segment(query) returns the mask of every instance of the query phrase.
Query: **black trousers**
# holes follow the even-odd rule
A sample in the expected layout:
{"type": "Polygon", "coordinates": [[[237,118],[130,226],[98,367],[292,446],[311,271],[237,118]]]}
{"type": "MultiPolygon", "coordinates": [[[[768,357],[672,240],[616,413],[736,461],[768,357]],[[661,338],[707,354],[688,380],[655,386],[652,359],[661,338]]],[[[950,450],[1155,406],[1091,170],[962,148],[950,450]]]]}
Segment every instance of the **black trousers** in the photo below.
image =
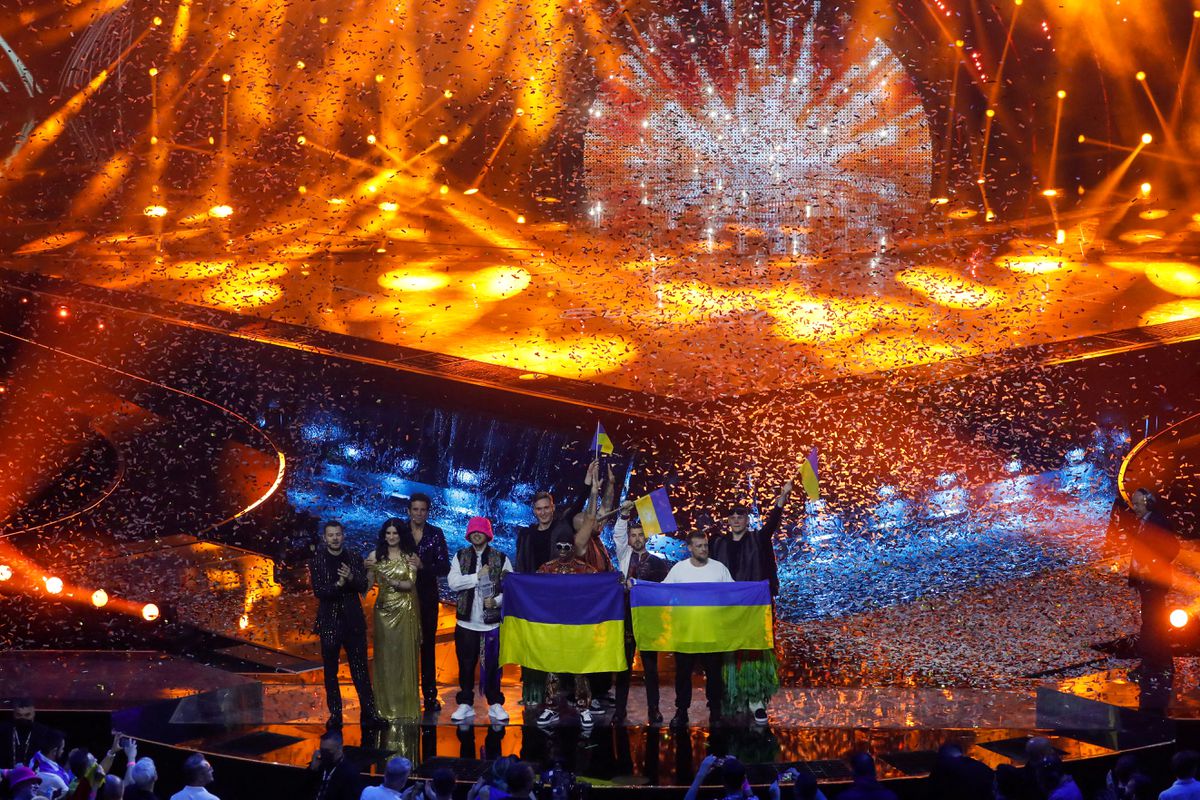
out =
{"type": "Polygon", "coordinates": [[[375,703],[368,668],[366,632],[354,633],[338,633],[321,638],[321,651],[324,668],[324,680],[328,710],[331,716],[340,719],[342,715],[342,702],[338,674],[340,651],[345,650],[354,686],[360,702],[363,717],[376,716],[375,703]]]}
{"type": "MultiPolygon", "coordinates": [[[[658,712],[660,702],[658,664],[658,652],[641,651],[645,682],[647,706],[649,712],[658,712]]],[[[633,637],[626,637],[625,644],[625,651],[627,662],[630,666],[624,671],[616,674],[616,710],[621,713],[626,713],[632,674],[632,666],[636,645],[633,637]]]]}
{"type": "Polygon", "coordinates": [[[1136,588],[1139,594],[1141,615],[1138,643],[1139,654],[1147,666],[1154,668],[1170,666],[1172,662],[1171,650],[1167,636],[1167,589],[1158,586],[1142,584],[1136,588]]]}
{"type": "MultiPolygon", "coordinates": [[[[460,690],[456,697],[456,703],[470,705],[474,704],[475,674],[486,633],[472,630],[456,625],[455,630],[455,647],[458,664],[460,690]]],[[[489,705],[504,703],[504,697],[500,690],[501,667],[499,663],[498,652],[494,653],[485,653],[484,664],[484,676],[482,688],[489,705]]],[[[497,632],[491,632],[494,638],[497,632]]]]}
{"type": "Polygon", "coordinates": [[[706,677],[706,702],[712,716],[720,717],[724,692],[722,669],[722,653],[675,653],[675,671],[676,709],[685,712],[690,708],[692,693],[692,675],[695,667],[698,663],[704,670],[706,677]]]}
{"type": "Polygon", "coordinates": [[[438,698],[438,689],[436,679],[436,655],[435,644],[439,611],[439,601],[436,584],[431,587],[419,584],[417,588],[421,633],[419,662],[420,668],[420,680],[423,698],[428,701],[438,698]]]}

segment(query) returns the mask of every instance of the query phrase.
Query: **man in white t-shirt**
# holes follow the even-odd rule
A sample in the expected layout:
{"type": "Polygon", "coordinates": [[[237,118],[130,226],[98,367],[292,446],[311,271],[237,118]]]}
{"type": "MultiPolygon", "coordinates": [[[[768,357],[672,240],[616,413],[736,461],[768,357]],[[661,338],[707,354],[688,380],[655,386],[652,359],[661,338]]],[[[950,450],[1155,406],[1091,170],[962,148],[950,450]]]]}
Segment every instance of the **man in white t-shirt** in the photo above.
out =
{"type": "Polygon", "coordinates": [[[183,773],[187,784],[184,788],[172,795],[171,800],[220,800],[216,796],[209,792],[206,787],[212,784],[214,777],[212,767],[203,754],[196,752],[188,756],[183,765],[183,773]]]}
{"type": "MultiPolygon", "coordinates": [[[[672,727],[680,728],[687,727],[689,721],[688,714],[692,693],[692,675],[697,661],[702,666],[706,676],[706,698],[710,713],[710,725],[720,722],[724,687],[722,675],[722,658],[720,653],[676,653],[675,659],[676,713],[671,722],[672,727]]],[[[687,583],[732,582],[733,578],[725,565],[708,557],[709,545],[707,535],[696,530],[688,538],[689,558],[674,565],[664,579],[663,583],[687,583]]]]}

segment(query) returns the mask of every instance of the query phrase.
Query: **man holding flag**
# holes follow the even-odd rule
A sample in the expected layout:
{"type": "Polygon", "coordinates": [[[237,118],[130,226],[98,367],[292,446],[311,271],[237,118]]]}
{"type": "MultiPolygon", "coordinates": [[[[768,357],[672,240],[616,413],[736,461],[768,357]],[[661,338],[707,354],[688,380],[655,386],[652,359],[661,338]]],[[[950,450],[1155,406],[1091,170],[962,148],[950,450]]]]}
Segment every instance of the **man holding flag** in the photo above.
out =
{"type": "MultiPolygon", "coordinates": [[[[794,479],[787,479],[760,530],[749,529],[749,507],[740,504],[731,507],[727,519],[727,533],[714,535],[710,543],[711,557],[726,565],[735,580],[745,582],[768,580],[772,599],[778,595],[779,584],[773,541],[780,524],[783,510],[794,489],[794,479]]],[[[724,712],[731,715],[749,710],[756,724],[767,724],[766,704],[778,689],[777,664],[773,651],[747,651],[726,654],[723,674],[725,693],[724,712]]]]}
{"type": "MultiPolygon", "coordinates": [[[[675,665],[676,713],[670,723],[673,728],[687,727],[692,693],[692,677],[695,665],[699,661],[706,675],[706,698],[710,713],[710,724],[718,724],[722,715],[723,685],[721,671],[722,657],[719,649],[708,652],[675,652],[675,665]]],[[[724,565],[710,558],[708,537],[702,531],[693,531],[688,538],[689,558],[674,565],[664,579],[663,584],[686,583],[714,583],[733,582],[732,576],[724,565]]]]}

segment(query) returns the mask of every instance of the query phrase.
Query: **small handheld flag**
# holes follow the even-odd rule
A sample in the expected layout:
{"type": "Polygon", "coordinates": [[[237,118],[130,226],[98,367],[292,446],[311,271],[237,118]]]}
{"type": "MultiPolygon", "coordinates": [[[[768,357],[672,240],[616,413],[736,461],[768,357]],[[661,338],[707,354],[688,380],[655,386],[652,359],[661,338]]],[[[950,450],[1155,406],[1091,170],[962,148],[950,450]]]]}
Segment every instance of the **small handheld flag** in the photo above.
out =
{"type": "Polygon", "coordinates": [[[675,532],[678,528],[674,518],[669,498],[665,488],[659,488],[645,496],[635,500],[635,506],[645,534],[649,536],[675,532]]]}
{"type": "Polygon", "coordinates": [[[809,500],[817,500],[820,496],[820,491],[818,477],[818,452],[815,446],[801,464],[800,469],[801,481],[809,500]]]}
{"type": "Polygon", "coordinates": [[[598,455],[602,454],[607,455],[614,453],[614,444],[601,423],[597,422],[597,427],[592,446],[593,451],[598,455]]]}

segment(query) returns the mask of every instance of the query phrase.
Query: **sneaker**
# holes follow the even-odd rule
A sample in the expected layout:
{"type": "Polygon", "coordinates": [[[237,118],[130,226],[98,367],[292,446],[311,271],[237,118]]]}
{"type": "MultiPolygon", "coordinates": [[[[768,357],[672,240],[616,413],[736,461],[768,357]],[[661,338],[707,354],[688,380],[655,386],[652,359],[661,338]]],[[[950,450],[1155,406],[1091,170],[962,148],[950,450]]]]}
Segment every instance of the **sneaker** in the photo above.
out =
{"type": "Polygon", "coordinates": [[[451,714],[450,720],[456,722],[460,722],[474,716],[475,712],[472,706],[465,704],[459,704],[458,708],[451,714]]]}
{"type": "Polygon", "coordinates": [[[505,722],[509,720],[510,716],[501,704],[496,703],[489,706],[488,716],[493,720],[500,722],[505,722]]]}
{"type": "Polygon", "coordinates": [[[442,707],[441,702],[435,697],[431,698],[426,698],[424,702],[424,712],[427,714],[432,714],[438,712],[442,707]]]}
{"type": "Polygon", "coordinates": [[[587,728],[593,726],[594,722],[591,711],[585,708],[580,711],[580,722],[581,726],[587,728]]]}
{"type": "Polygon", "coordinates": [[[559,721],[559,714],[551,708],[546,708],[539,715],[536,721],[538,725],[551,725],[559,721]]]}
{"type": "Polygon", "coordinates": [[[594,698],[590,701],[589,710],[594,713],[603,713],[605,706],[601,699],[597,698],[594,698]]]}
{"type": "Polygon", "coordinates": [[[756,725],[766,725],[768,722],[768,718],[767,713],[764,707],[760,707],[753,710],[753,719],[756,725]]]}

